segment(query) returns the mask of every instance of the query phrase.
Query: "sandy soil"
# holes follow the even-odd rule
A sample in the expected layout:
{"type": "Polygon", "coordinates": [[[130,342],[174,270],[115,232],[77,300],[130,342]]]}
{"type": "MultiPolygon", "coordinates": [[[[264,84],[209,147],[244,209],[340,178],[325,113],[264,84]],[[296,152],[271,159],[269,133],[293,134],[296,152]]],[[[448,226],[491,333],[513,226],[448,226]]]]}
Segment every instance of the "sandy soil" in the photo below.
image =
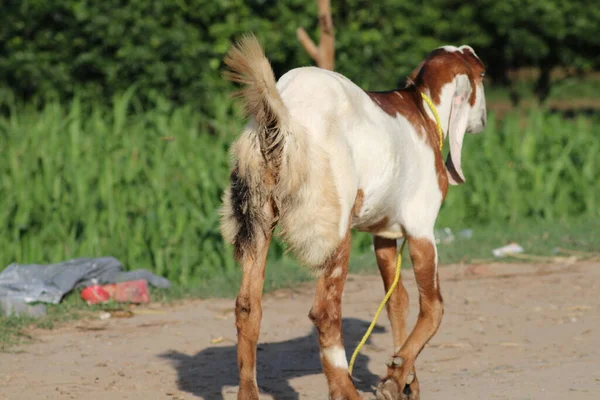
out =
{"type": "MultiPolygon", "coordinates": [[[[416,362],[424,399],[600,399],[600,263],[576,263],[572,264],[447,266],[441,269],[441,279],[446,311],[440,330],[416,362]]],[[[35,331],[35,343],[23,346],[19,352],[0,354],[0,399],[234,399],[236,393],[235,334],[232,300],[193,301],[170,308],[140,308],[132,318],[85,321],[53,331],[35,331]]],[[[265,297],[258,372],[263,399],[326,399],[326,384],[320,368],[315,331],[306,316],[312,300],[313,285],[304,285],[296,289],[280,291],[265,297]]],[[[349,356],[366,328],[383,294],[380,278],[373,276],[350,276],[344,295],[344,332],[349,356]]],[[[373,399],[374,386],[385,369],[384,364],[392,349],[388,320],[383,315],[378,327],[358,360],[355,369],[357,385],[367,399],[373,399]]],[[[416,291],[412,272],[406,270],[405,279],[411,298],[411,323],[416,319],[416,291]]]]}

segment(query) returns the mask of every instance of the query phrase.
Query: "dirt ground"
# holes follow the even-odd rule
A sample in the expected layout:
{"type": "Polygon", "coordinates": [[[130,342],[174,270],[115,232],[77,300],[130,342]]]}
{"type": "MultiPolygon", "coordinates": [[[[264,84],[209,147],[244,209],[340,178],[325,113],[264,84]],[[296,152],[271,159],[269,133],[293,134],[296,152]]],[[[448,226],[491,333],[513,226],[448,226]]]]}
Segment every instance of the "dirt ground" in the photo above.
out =
{"type": "MultiPolygon", "coordinates": [[[[441,282],[446,312],[440,330],[418,359],[417,368],[424,399],[600,399],[600,264],[580,262],[571,264],[503,264],[441,267],[441,282]]],[[[232,300],[191,301],[171,308],[140,308],[132,318],[85,321],[53,331],[34,331],[35,342],[21,347],[17,352],[0,354],[0,399],[234,399],[236,395],[235,331],[232,300]]],[[[258,380],[263,399],[327,399],[325,378],[321,373],[315,332],[307,316],[315,286],[308,284],[293,290],[283,290],[266,296],[259,352],[258,380]]],[[[383,294],[381,280],[374,276],[350,276],[344,295],[344,331],[348,358],[364,332],[383,294]]],[[[385,372],[385,361],[391,353],[391,339],[387,317],[383,314],[370,342],[364,349],[355,366],[357,385],[367,399],[372,399],[378,377],[385,372]]],[[[415,321],[418,303],[412,271],[404,271],[405,281],[411,296],[411,324],[415,321]]]]}

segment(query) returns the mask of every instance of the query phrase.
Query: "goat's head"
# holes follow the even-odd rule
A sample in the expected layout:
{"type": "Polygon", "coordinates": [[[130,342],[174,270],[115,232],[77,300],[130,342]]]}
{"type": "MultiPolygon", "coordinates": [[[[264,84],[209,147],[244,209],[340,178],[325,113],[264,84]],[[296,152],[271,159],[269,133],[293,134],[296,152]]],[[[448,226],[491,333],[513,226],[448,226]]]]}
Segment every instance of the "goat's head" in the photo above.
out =
{"type": "Polygon", "coordinates": [[[422,90],[428,90],[433,101],[440,112],[440,117],[447,120],[442,121],[442,125],[447,126],[445,134],[449,134],[450,154],[446,162],[450,184],[459,184],[465,181],[461,166],[461,150],[465,133],[479,133],[484,129],[486,122],[486,105],[483,84],[483,77],[485,73],[485,67],[471,47],[464,45],[459,47],[445,46],[432,51],[428,56],[412,74],[409,79],[412,83],[422,90]]]}

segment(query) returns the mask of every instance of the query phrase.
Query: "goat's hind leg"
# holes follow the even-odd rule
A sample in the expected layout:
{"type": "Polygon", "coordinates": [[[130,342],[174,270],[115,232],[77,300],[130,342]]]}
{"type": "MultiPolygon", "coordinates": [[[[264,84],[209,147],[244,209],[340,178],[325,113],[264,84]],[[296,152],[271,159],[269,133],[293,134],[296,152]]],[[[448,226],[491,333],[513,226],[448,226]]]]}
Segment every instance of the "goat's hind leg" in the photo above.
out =
{"type": "Polygon", "coordinates": [[[329,386],[329,398],[337,400],[360,400],[360,396],[356,390],[349,374],[347,360],[342,336],[341,325],[342,320],[341,299],[348,268],[350,249],[350,230],[343,239],[337,250],[322,267],[323,271],[317,282],[315,298],[309,316],[317,328],[322,366],[329,386]]]}
{"type": "Polygon", "coordinates": [[[242,280],[235,306],[235,310],[237,334],[237,358],[239,373],[239,385],[238,400],[258,400],[259,394],[256,377],[256,368],[257,346],[259,337],[262,314],[262,296],[266,258],[271,237],[270,235],[255,239],[251,248],[242,251],[241,260],[243,273],[242,280]]]}
{"type": "Polygon", "coordinates": [[[235,308],[237,335],[237,357],[239,372],[239,385],[238,400],[258,400],[259,394],[256,376],[256,368],[257,344],[259,336],[262,313],[262,295],[267,254],[273,232],[275,219],[275,209],[267,188],[256,187],[252,189],[242,177],[234,170],[231,179],[231,187],[225,194],[224,200],[222,229],[224,236],[230,239],[234,246],[235,257],[242,267],[242,280],[236,301],[235,308]]]}

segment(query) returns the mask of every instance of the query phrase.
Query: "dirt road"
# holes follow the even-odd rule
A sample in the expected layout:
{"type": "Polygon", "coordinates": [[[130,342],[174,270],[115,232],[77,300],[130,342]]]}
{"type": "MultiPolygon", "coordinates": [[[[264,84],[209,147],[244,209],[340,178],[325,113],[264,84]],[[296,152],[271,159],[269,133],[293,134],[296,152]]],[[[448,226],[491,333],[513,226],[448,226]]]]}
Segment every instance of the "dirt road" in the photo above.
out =
{"type": "MultiPolygon", "coordinates": [[[[577,263],[573,264],[448,266],[441,269],[441,282],[446,312],[440,331],[420,356],[417,367],[424,399],[600,399],[600,263],[577,263]]],[[[234,399],[236,392],[235,331],[232,300],[193,301],[176,307],[140,310],[133,318],[86,321],[53,331],[35,331],[36,342],[21,347],[20,352],[0,354],[0,399],[20,400],[39,399],[234,399]]],[[[314,329],[306,316],[312,300],[313,284],[266,295],[259,356],[258,378],[264,399],[327,399],[325,379],[321,373],[314,329]]],[[[373,276],[350,276],[344,295],[344,329],[348,358],[366,328],[383,294],[380,278],[373,276]]],[[[388,320],[383,315],[378,327],[356,363],[355,375],[366,400],[374,398],[373,388],[385,368],[385,361],[392,351],[388,320]]],[[[418,301],[412,271],[405,271],[404,276],[411,298],[411,324],[415,320],[418,301]]]]}

